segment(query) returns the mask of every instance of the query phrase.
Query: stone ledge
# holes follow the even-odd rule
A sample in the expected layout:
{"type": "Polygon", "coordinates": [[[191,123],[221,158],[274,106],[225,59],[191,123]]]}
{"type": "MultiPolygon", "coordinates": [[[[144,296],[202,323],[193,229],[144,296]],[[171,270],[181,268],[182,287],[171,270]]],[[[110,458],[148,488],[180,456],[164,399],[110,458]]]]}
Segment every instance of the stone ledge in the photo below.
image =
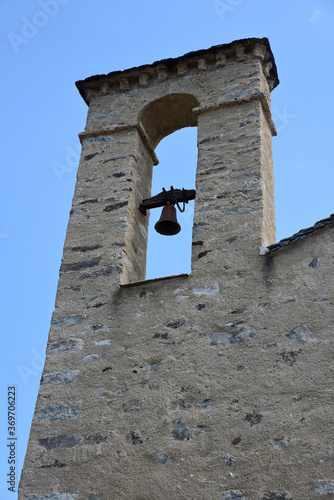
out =
{"type": "Polygon", "coordinates": [[[158,165],[159,161],[152,145],[141,123],[138,122],[131,124],[113,125],[109,127],[102,130],[97,130],[90,132],[85,132],[79,133],[79,139],[81,144],[83,144],[84,140],[94,138],[111,135],[115,133],[130,130],[137,130],[143,142],[150,154],[153,160],[153,165],[158,165]]]}
{"type": "Polygon", "coordinates": [[[230,94],[225,94],[223,99],[216,103],[212,103],[195,108],[193,108],[193,113],[197,115],[206,112],[215,110],[220,108],[251,101],[256,100],[260,100],[268,125],[271,131],[273,136],[277,136],[277,130],[271,116],[270,104],[266,95],[262,92],[255,89],[249,88],[245,88],[230,94]]]}
{"type": "Polygon", "coordinates": [[[120,288],[139,286],[145,285],[149,283],[162,281],[174,279],[179,278],[188,278],[190,274],[184,273],[183,274],[167,276],[163,277],[155,278],[133,282],[119,284],[120,288]]]}

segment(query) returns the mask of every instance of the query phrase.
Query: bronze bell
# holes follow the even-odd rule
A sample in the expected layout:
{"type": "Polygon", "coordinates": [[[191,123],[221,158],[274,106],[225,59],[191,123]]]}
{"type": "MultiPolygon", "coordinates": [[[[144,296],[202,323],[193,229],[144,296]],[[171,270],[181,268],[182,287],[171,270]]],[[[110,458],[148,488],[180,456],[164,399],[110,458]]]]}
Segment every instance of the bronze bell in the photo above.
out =
{"type": "Polygon", "coordinates": [[[174,206],[169,204],[163,207],[160,219],[159,219],[155,225],[155,229],[159,234],[168,236],[177,234],[181,231],[181,227],[177,221],[176,210],[174,206]]]}

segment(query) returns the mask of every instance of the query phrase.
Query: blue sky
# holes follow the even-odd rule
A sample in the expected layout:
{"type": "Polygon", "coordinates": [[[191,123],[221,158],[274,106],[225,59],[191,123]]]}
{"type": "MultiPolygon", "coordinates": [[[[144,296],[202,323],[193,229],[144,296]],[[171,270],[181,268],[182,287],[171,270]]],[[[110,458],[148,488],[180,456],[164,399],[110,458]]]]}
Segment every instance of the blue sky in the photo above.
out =
{"type": "MultiPolygon", "coordinates": [[[[62,251],[80,152],[78,133],[84,130],[87,108],[74,85],[75,81],[94,75],[128,68],[243,38],[268,36],[276,62],[281,84],[272,92],[272,111],[279,135],[273,139],[276,192],[277,239],[286,237],[333,213],[333,89],[334,7],[332,0],[172,0],[166,2],[152,1],[74,0],[0,0],[0,39],[3,73],[1,81],[2,119],[0,241],[1,263],[1,323],[0,460],[0,499],[16,499],[16,493],[7,492],[7,387],[15,385],[17,389],[18,473],[22,467],[43,364],[46,343],[55,297],[62,251]]],[[[155,168],[153,194],[168,186],[193,188],[196,158],[196,129],[187,129],[163,140],[156,151],[161,163],[155,168]],[[173,158],[169,155],[173,149],[179,151],[173,158]],[[172,164],[175,170],[166,178],[172,164]]],[[[165,250],[166,258],[162,258],[161,240],[149,252],[149,277],[189,271],[191,207],[187,207],[186,213],[178,218],[183,228],[180,234],[165,250]],[[174,268],[176,251],[182,268],[174,268]]]]}

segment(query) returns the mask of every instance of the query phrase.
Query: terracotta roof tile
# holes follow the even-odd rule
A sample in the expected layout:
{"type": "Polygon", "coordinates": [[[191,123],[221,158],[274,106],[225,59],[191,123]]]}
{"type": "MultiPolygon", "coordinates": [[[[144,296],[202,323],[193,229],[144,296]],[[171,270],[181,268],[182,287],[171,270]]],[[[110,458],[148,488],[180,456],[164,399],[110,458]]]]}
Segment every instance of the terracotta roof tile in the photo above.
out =
{"type": "Polygon", "coordinates": [[[295,244],[299,242],[303,239],[321,230],[334,225],[334,214],[332,214],[327,218],[316,222],[314,226],[304,229],[303,229],[291,236],[283,239],[277,243],[267,246],[268,254],[272,254],[287,247],[295,244]]]}

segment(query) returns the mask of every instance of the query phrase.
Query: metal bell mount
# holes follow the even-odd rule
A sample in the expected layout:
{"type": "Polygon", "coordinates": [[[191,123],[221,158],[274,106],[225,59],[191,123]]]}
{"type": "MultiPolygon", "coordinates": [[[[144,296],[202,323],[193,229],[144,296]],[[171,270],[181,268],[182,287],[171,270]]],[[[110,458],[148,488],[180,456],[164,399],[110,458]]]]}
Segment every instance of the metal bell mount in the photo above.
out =
{"type": "Polygon", "coordinates": [[[196,190],[175,189],[171,185],[171,189],[167,192],[164,187],[162,192],[150,198],[143,200],[139,207],[139,209],[143,215],[146,215],[148,209],[160,207],[163,207],[162,213],[160,218],[155,225],[155,230],[160,234],[168,236],[177,234],[181,231],[181,227],[177,220],[175,205],[176,204],[181,213],[185,211],[185,205],[189,200],[193,200],[196,196],[196,190]],[[179,203],[183,203],[183,207],[181,210],[179,203]]]}

